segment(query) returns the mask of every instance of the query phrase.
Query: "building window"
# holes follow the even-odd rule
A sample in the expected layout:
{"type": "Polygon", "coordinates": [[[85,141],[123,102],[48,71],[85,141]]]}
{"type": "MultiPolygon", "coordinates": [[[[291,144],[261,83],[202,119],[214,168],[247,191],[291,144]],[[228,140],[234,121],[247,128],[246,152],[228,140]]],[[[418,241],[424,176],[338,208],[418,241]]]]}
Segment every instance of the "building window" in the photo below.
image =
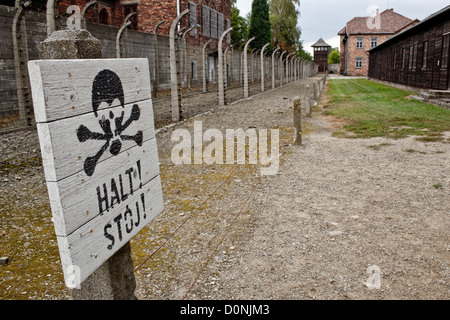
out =
{"type": "Polygon", "coordinates": [[[106,25],[110,24],[109,21],[109,16],[108,12],[106,8],[104,8],[100,10],[99,15],[99,23],[102,24],[106,24],[106,25]]]}
{"type": "Polygon", "coordinates": [[[223,33],[225,31],[224,28],[224,15],[222,13],[218,12],[217,14],[218,24],[218,37],[216,38],[220,38],[220,37],[223,33]]]}
{"type": "Polygon", "coordinates": [[[210,11],[210,22],[211,30],[210,37],[214,39],[217,39],[218,37],[218,13],[216,10],[212,9],[210,11]]]}
{"type": "Polygon", "coordinates": [[[210,28],[211,23],[210,18],[210,8],[204,5],[202,5],[202,35],[206,37],[210,37],[210,32],[211,26],[210,28]]]}
{"type": "Polygon", "coordinates": [[[198,76],[197,71],[197,63],[196,61],[192,61],[191,66],[191,70],[192,80],[196,81],[198,76]]]}
{"type": "MultiPolygon", "coordinates": [[[[137,5],[133,5],[135,4],[131,5],[128,5],[124,6],[124,17],[128,16],[130,13],[137,12],[137,5]]],[[[129,28],[133,30],[137,30],[138,23],[137,14],[135,14],[128,20],[132,23],[131,24],[129,28]]]]}
{"type": "Polygon", "coordinates": [[[357,38],[356,47],[358,49],[362,49],[363,47],[363,38],[357,38]]]}
{"type": "Polygon", "coordinates": [[[397,62],[397,51],[394,52],[393,65],[393,69],[396,70],[397,62]]]}
{"type": "Polygon", "coordinates": [[[356,60],[356,68],[358,69],[362,69],[363,67],[363,58],[361,57],[357,57],[356,60]]]}
{"type": "Polygon", "coordinates": [[[375,48],[378,44],[378,38],[376,37],[372,37],[371,42],[371,48],[375,48]]]}
{"type": "Polygon", "coordinates": [[[427,63],[428,47],[428,41],[424,41],[423,46],[423,53],[422,64],[422,68],[427,68],[427,63]]]}
{"type": "Polygon", "coordinates": [[[449,55],[450,39],[450,35],[445,35],[443,39],[443,43],[442,62],[442,68],[446,68],[448,67],[449,55]]]}
{"type": "Polygon", "coordinates": [[[409,62],[408,67],[411,71],[413,64],[413,53],[414,47],[412,46],[410,46],[409,51],[409,62]]]}
{"type": "MultiPolygon", "coordinates": [[[[231,27],[231,21],[230,19],[226,19],[226,29],[232,28],[231,27]]],[[[230,45],[231,43],[231,32],[227,34],[227,44],[230,45]]]]}
{"type": "Polygon", "coordinates": [[[413,48],[413,54],[412,58],[413,60],[412,65],[413,63],[413,69],[416,69],[417,65],[417,52],[418,46],[416,43],[413,48]]]}
{"type": "Polygon", "coordinates": [[[402,50],[402,69],[404,69],[406,64],[406,50],[404,47],[402,50]]]}
{"type": "MultiPolygon", "coordinates": [[[[189,16],[189,23],[190,27],[191,27],[197,24],[197,6],[195,3],[189,2],[188,1],[188,6],[190,11],[189,16]]],[[[191,35],[193,36],[197,36],[197,29],[195,28],[191,30],[191,35]]]]}

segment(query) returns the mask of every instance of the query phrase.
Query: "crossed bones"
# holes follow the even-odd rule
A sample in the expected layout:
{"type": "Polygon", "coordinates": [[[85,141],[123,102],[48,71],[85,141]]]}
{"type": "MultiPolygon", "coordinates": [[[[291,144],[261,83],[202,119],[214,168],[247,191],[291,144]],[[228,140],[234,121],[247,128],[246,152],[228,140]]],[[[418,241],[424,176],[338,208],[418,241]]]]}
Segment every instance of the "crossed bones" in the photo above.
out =
{"type": "MultiPolygon", "coordinates": [[[[113,134],[110,120],[103,117],[98,121],[104,133],[99,133],[93,132],[83,125],[78,128],[77,135],[79,141],[84,142],[88,140],[105,140],[106,142],[94,156],[86,158],[84,165],[85,172],[88,176],[92,176],[99,159],[108,148],[111,154],[115,156],[120,153],[122,145],[121,139],[125,141],[128,140],[133,140],[138,146],[142,146],[143,138],[142,131],[138,131],[134,136],[126,135],[122,134],[129,126],[133,121],[137,121],[140,116],[140,111],[139,107],[136,103],[133,107],[131,114],[128,120],[124,123],[122,123],[124,116],[123,110],[121,116],[114,119],[116,128],[113,134]],[[121,137],[116,139],[110,143],[114,137],[121,137]]],[[[114,116],[110,111],[110,118],[113,120],[114,116]]]]}
{"type": "MultiPolygon", "coordinates": [[[[84,125],[80,125],[77,131],[77,137],[80,142],[85,142],[88,140],[105,140],[104,144],[98,152],[93,156],[87,157],[84,163],[84,171],[88,176],[92,176],[95,170],[96,165],[101,157],[108,148],[111,154],[115,156],[120,153],[122,146],[122,141],[133,140],[138,146],[142,146],[143,140],[143,135],[142,131],[138,131],[134,136],[126,135],[122,134],[132,123],[140,118],[140,109],[138,105],[134,104],[129,118],[123,124],[124,114],[123,110],[121,116],[114,118],[114,113],[110,111],[108,120],[104,116],[99,120],[99,124],[104,133],[99,133],[93,132],[84,125]],[[112,130],[110,120],[114,119],[115,127],[114,133],[112,130]]],[[[120,80],[116,74],[109,70],[104,70],[98,75],[94,81],[94,88],[102,91],[95,93],[110,105],[115,97],[120,99],[123,107],[123,92],[120,80]],[[100,89],[96,87],[96,80],[102,81],[100,89]],[[105,79],[106,76],[110,78],[105,79]]],[[[94,104],[94,112],[97,117],[97,110],[99,103],[97,99],[94,104]]]]}

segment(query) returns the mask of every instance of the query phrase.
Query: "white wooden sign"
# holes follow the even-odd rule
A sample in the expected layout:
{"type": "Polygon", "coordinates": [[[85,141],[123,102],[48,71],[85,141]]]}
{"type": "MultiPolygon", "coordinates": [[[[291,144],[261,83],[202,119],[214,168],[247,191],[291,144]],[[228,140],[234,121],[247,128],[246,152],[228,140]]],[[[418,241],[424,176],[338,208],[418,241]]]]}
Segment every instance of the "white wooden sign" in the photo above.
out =
{"type": "Polygon", "coordinates": [[[79,270],[79,282],[83,281],[163,210],[163,200],[159,169],[159,162],[155,134],[148,59],[96,59],[92,60],[37,60],[28,63],[37,126],[53,217],[66,283],[74,270],[79,270]]]}

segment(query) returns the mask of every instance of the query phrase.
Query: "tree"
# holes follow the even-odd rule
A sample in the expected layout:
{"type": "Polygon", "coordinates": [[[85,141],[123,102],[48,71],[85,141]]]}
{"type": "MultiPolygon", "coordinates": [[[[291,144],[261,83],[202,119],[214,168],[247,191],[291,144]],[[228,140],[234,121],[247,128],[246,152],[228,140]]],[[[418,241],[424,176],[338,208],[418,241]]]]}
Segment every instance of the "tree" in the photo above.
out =
{"type": "Polygon", "coordinates": [[[251,48],[261,49],[266,43],[270,43],[272,38],[270,18],[269,11],[269,6],[266,0],[253,0],[250,21],[249,33],[248,38],[256,37],[255,39],[251,44],[251,48]]]}
{"type": "Polygon", "coordinates": [[[282,51],[288,50],[289,51],[294,51],[300,44],[301,29],[297,25],[298,21],[298,17],[300,13],[296,7],[296,5],[300,5],[300,0],[270,0],[270,21],[272,25],[272,45],[280,47],[282,51]]]}
{"type": "Polygon", "coordinates": [[[338,48],[333,48],[333,49],[329,55],[328,62],[330,64],[339,64],[340,62],[340,54],[338,48]]]}
{"type": "Polygon", "coordinates": [[[313,57],[312,56],[309,52],[304,49],[303,45],[303,41],[300,41],[300,44],[297,50],[296,51],[297,56],[301,57],[302,58],[311,61],[313,61],[313,57]]]}
{"type": "Polygon", "coordinates": [[[248,39],[248,23],[246,19],[240,16],[240,11],[236,6],[236,0],[232,0],[231,15],[231,25],[233,29],[231,33],[231,44],[235,46],[239,45],[244,41],[248,39]]]}

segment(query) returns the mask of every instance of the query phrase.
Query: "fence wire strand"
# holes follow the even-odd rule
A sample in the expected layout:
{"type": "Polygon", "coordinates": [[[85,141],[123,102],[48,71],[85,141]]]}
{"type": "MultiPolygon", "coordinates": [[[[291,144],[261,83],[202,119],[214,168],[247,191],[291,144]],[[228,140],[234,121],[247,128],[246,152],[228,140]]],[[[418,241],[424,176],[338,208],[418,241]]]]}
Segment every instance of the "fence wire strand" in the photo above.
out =
{"type": "Polygon", "coordinates": [[[191,218],[195,216],[198,211],[206,204],[211,197],[219,191],[225,184],[227,182],[233,177],[236,172],[238,168],[237,166],[234,170],[229,170],[231,171],[228,178],[225,179],[213,192],[209,194],[201,204],[201,205],[196,208],[193,213],[184,220],[167,239],[154,251],[139,265],[134,269],[134,272],[136,272],[140,269],[158,252],[173,238],[176,234],[191,218]]]}
{"type": "Polygon", "coordinates": [[[246,207],[248,202],[252,197],[255,191],[260,184],[261,180],[261,177],[259,181],[259,182],[255,184],[255,185],[249,196],[246,198],[243,204],[240,209],[234,217],[231,224],[228,227],[225,231],[221,239],[218,243],[216,247],[215,247],[200,271],[185,294],[182,300],[185,300],[187,296],[198,280],[203,272],[206,268],[212,259],[215,255],[220,246],[229,232],[234,226],[237,219],[243,211],[245,207],[246,207]]]}

